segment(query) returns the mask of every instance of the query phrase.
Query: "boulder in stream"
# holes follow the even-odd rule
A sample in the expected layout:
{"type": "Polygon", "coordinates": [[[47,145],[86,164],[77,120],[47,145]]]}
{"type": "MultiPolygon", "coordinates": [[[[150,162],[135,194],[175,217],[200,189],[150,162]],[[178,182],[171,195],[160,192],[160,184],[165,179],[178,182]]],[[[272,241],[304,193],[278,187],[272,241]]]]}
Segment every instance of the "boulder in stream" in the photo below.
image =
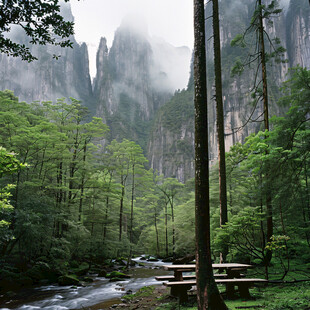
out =
{"type": "Polygon", "coordinates": [[[156,262],[160,260],[154,257],[151,256],[146,260],[150,262],[156,262]]]}
{"type": "Polygon", "coordinates": [[[72,268],[73,273],[79,276],[83,276],[87,274],[89,270],[90,267],[88,263],[84,262],[80,264],[78,268],[72,268]]]}
{"type": "Polygon", "coordinates": [[[63,275],[65,276],[60,276],[58,279],[58,284],[61,286],[75,285],[79,285],[80,283],[79,279],[78,279],[73,275],[63,275]]]}
{"type": "Polygon", "coordinates": [[[101,269],[98,273],[98,277],[106,277],[107,275],[107,271],[105,269],[101,269]]]}
{"type": "Polygon", "coordinates": [[[162,262],[167,263],[169,263],[174,261],[174,258],[172,257],[169,257],[162,259],[162,262]]]}
{"type": "Polygon", "coordinates": [[[128,278],[130,278],[130,276],[123,273],[116,271],[114,271],[110,273],[105,276],[110,279],[110,282],[123,281],[128,278]]]}

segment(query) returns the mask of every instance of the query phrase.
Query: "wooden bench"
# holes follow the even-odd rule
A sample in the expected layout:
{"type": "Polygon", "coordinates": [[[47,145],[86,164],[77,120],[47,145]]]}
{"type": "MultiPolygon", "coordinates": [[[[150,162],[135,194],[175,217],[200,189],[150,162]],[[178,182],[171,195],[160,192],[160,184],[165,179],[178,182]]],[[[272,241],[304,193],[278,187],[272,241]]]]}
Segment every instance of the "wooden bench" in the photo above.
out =
{"type": "MultiPolygon", "coordinates": [[[[235,291],[233,286],[238,286],[240,297],[245,298],[250,298],[249,288],[252,287],[256,283],[268,283],[268,280],[264,279],[254,278],[235,278],[233,279],[215,279],[216,284],[222,284],[226,285],[226,294],[228,298],[233,298],[235,291]]],[[[180,302],[185,302],[188,300],[187,291],[194,286],[196,286],[196,280],[188,280],[184,281],[164,282],[163,284],[168,287],[174,288],[174,295],[180,298],[180,302]]]]}
{"type": "MultiPolygon", "coordinates": [[[[164,276],[155,276],[155,279],[158,281],[166,281],[173,282],[177,281],[174,275],[168,275],[164,276]]],[[[219,279],[224,279],[228,278],[228,275],[226,274],[214,274],[214,278],[219,279]]],[[[183,275],[183,279],[186,280],[196,279],[196,275],[194,274],[192,275],[183,275]]],[[[245,276],[245,274],[239,274],[239,277],[244,278],[245,276]]]]}
{"type": "MultiPolygon", "coordinates": [[[[168,282],[176,281],[175,277],[173,276],[175,275],[169,275],[165,276],[155,276],[155,279],[158,281],[170,281],[168,282]]],[[[185,280],[196,279],[196,275],[184,275],[183,278],[185,280]]]]}

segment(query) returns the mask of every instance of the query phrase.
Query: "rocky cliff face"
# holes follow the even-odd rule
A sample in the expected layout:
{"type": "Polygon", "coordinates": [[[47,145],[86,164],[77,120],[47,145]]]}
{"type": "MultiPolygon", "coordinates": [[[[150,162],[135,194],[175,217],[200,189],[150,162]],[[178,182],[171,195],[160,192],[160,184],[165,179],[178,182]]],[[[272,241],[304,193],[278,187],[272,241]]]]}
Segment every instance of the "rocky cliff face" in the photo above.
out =
{"type": "Polygon", "coordinates": [[[194,167],[193,157],[194,137],[194,117],[193,94],[193,90],[183,90],[175,93],[173,97],[168,103],[161,107],[157,114],[153,128],[151,132],[148,148],[149,160],[152,168],[167,176],[175,177],[182,182],[184,182],[193,175],[194,167]]]}
{"type": "Polygon", "coordinates": [[[299,66],[310,68],[310,8],[309,4],[306,0],[302,0],[298,1],[296,0],[290,2],[289,10],[288,10],[286,18],[287,31],[287,40],[288,52],[290,63],[294,66],[301,65],[299,66]]]}
{"type": "MultiPolygon", "coordinates": [[[[74,43],[74,49],[63,49],[46,46],[31,46],[33,53],[38,56],[39,60],[30,64],[23,62],[18,59],[0,55],[0,89],[12,89],[21,100],[30,101],[54,100],[61,97],[73,97],[80,100],[90,108],[92,114],[103,118],[110,127],[110,138],[126,138],[137,141],[146,152],[152,167],[167,176],[173,176],[184,182],[194,176],[194,125],[193,78],[192,73],[186,90],[175,91],[183,83],[179,78],[184,78],[189,70],[183,63],[189,63],[190,51],[186,47],[176,48],[159,39],[150,38],[145,25],[134,23],[126,19],[116,32],[112,47],[108,49],[106,40],[102,37],[97,54],[97,74],[92,86],[89,74],[87,48],[85,44],[79,45],[71,38],[74,43]],[[52,58],[53,53],[61,56],[57,61],[52,58]]],[[[236,142],[243,142],[245,137],[261,128],[262,104],[259,102],[255,109],[251,102],[251,91],[255,74],[255,70],[246,70],[245,74],[235,77],[231,77],[231,68],[238,58],[244,58],[249,50],[229,46],[235,35],[244,31],[249,24],[254,6],[254,0],[220,0],[221,19],[222,69],[226,143],[226,151],[236,142]]],[[[271,38],[276,36],[280,38],[282,44],[287,50],[288,63],[281,65],[276,64],[268,67],[270,108],[270,115],[283,113],[276,103],[279,93],[279,85],[284,79],[289,67],[298,65],[310,67],[310,8],[307,0],[292,0],[286,13],[275,19],[273,24],[264,24],[271,38]]],[[[212,27],[210,18],[206,21],[207,39],[207,57],[209,100],[210,159],[213,164],[217,157],[216,113],[213,98],[214,87],[212,27]]],[[[211,15],[210,3],[206,8],[206,17],[211,15]]],[[[69,6],[65,17],[73,18],[69,6]]],[[[17,33],[18,39],[24,42],[26,38],[17,33]]]]}
{"type": "MultiPolygon", "coordinates": [[[[82,100],[84,104],[91,108],[92,104],[92,87],[89,72],[88,53],[86,44],[78,45],[73,37],[70,37],[73,44],[73,48],[63,48],[52,46],[37,46],[29,45],[33,54],[38,57],[38,60],[31,63],[28,63],[19,59],[0,54],[0,90],[8,89],[13,90],[15,94],[19,99],[27,102],[53,100],[64,97],[68,98],[72,97],[79,100],[82,100]],[[54,54],[61,57],[57,60],[52,58],[54,54]]],[[[16,31],[15,36],[17,40],[27,44],[27,37],[20,31],[16,31]]],[[[62,14],[69,20],[73,19],[69,6],[64,6],[62,14]]]]}
{"type": "MultiPolygon", "coordinates": [[[[15,95],[25,102],[55,100],[62,97],[80,99],[90,110],[91,114],[101,117],[110,127],[110,138],[128,138],[136,141],[146,150],[150,126],[159,108],[170,99],[174,91],[188,79],[190,58],[190,50],[186,47],[176,48],[160,39],[150,38],[148,34],[146,25],[131,17],[124,20],[122,24],[116,32],[112,47],[108,49],[106,40],[102,37],[97,54],[97,73],[92,86],[89,71],[88,53],[86,44],[78,45],[73,36],[69,39],[73,42],[73,49],[64,49],[53,46],[37,46],[29,45],[23,32],[17,30],[14,34],[15,40],[28,45],[32,53],[39,59],[31,63],[27,63],[17,58],[8,57],[0,54],[0,90],[9,89],[14,91],[15,95]],[[58,55],[59,59],[53,59],[53,55],[58,55]]],[[[73,18],[69,4],[63,3],[62,13],[67,20],[73,20],[73,18]]]]}
{"type": "MultiPolygon", "coordinates": [[[[248,135],[263,128],[263,103],[259,100],[256,105],[251,98],[251,93],[253,89],[257,67],[257,63],[250,67],[246,67],[245,71],[242,75],[232,77],[231,70],[237,60],[244,61],[249,53],[255,55],[255,50],[249,44],[249,48],[231,47],[230,43],[237,34],[243,32],[249,27],[252,15],[255,8],[255,2],[251,0],[245,1],[221,1],[221,30],[223,97],[224,112],[225,144],[227,152],[235,142],[243,142],[248,135]]],[[[285,79],[289,67],[287,63],[276,64],[272,59],[268,65],[268,76],[269,110],[270,116],[284,113],[276,103],[279,96],[279,88],[281,84],[285,79]]],[[[265,22],[264,27],[270,39],[279,38],[282,46],[286,49],[287,45],[285,26],[285,15],[283,11],[282,13],[272,19],[272,23],[265,22]]],[[[214,96],[214,87],[209,87],[210,100],[209,119],[209,123],[215,125],[210,127],[210,158],[212,162],[216,160],[218,155],[217,144],[215,101],[213,100],[214,96]]],[[[214,86],[213,57],[213,40],[207,42],[208,75],[209,86],[214,86]]],[[[212,24],[211,20],[207,20],[206,25],[207,37],[212,37],[212,24]]],[[[212,6],[209,4],[206,8],[206,15],[211,16],[212,6]]],[[[261,80],[261,68],[259,68],[257,81],[261,80]]],[[[266,51],[269,51],[270,45],[266,38],[266,51]]],[[[285,52],[282,58],[284,60],[289,57],[285,52]]],[[[251,39],[251,34],[247,40],[248,44],[251,39]]]]}
{"type": "MultiPolygon", "coordinates": [[[[255,75],[255,70],[247,70],[242,76],[231,77],[231,69],[236,60],[244,57],[249,50],[230,47],[230,42],[238,33],[242,33],[249,24],[254,6],[253,0],[241,1],[235,1],[221,0],[220,5],[221,19],[220,17],[221,29],[223,95],[224,106],[225,132],[226,136],[225,140],[226,152],[235,142],[242,142],[251,133],[262,129],[262,116],[263,110],[262,103],[258,102],[256,108],[251,104],[252,100],[250,95],[255,75]]],[[[265,28],[271,38],[278,37],[281,41],[281,45],[289,51],[283,56],[290,61],[286,64],[276,64],[268,66],[270,111],[270,116],[284,113],[276,103],[279,93],[279,86],[284,80],[289,67],[299,64],[309,68],[310,30],[309,18],[310,18],[308,0],[296,0],[291,3],[286,15],[282,13],[279,17],[275,18],[273,24],[265,24],[265,28]]],[[[166,113],[156,119],[148,146],[148,156],[153,168],[168,176],[175,176],[182,181],[194,176],[194,114],[189,112],[184,118],[182,122],[172,130],[163,119],[170,118],[166,113]],[[185,142],[187,147],[183,148],[185,142]]],[[[216,161],[218,152],[217,147],[216,118],[215,103],[213,99],[214,90],[213,53],[212,30],[212,19],[207,19],[206,23],[208,85],[209,105],[209,156],[212,164],[216,161]]],[[[161,109],[175,114],[178,104],[174,101],[191,100],[186,104],[193,106],[192,96],[177,94],[161,109]]],[[[193,94],[192,82],[192,76],[189,83],[188,94],[193,94]]],[[[206,17],[211,16],[211,9],[210,4],[206,7],[206,17]]]]}
{"type": "MultiPolygon", "coordinates": [[[[173,69],[178,68],[177,64],[184,62],[189,63],[190,53],[189,48],[177,48],[173,47],[167,43],[159,40],[154,40],[148,36],[146,25],[137,25],[130,20],[125,20],[116,32],[112,46],[109,51],[107,47],[106,40],[102,37],[97,54],[97,73],[94,83],[94,94],[97,104],[96,115],[105,118],[111,130],[111,138],[127,138],[137,141],[145,150],[148,137],[148,133],[151,121],[159,108],[171,97],[174,90],[174,81],[173,70],[167,65],[167,61],[162,61],[171,53],[174,57],[173,69]]],[[[168,62],[170,66],[172,62],[168,62]]]]}

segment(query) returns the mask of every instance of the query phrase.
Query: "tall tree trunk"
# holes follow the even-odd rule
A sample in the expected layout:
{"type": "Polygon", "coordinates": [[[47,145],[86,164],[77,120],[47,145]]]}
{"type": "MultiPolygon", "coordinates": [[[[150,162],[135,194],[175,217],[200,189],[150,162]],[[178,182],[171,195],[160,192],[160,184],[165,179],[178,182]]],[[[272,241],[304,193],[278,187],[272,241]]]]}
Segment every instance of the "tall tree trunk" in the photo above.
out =
{"type": "MultiPolygon", "coordinates": [[[[18,209],[19,207],[19,192],[21,180],[21,168],[19,168],[17,172],[17,178],[15,186],[15,209],[18,209]]],[[[22,164],[26,164],[29,152],[29,149],[27,149],[27,151],[25,153],[24,158],[22,162],[22,164]]],[[[12,221],[10,226],[14,229],[16,218],[14,217],[12,221]]]]}
{"type": "MultiPolygon", "coordinates": [[[[104,221],[103,240],[104,239],[105,241],[107,234],[108,217],[109,215],[109,197],[107,194],[106,199],[106,207],[104,221]]],[[[109,192],[111,188],[112,177],[112,173],[109,173],[110,178],[109,179],[109,184],[107,190],[109,192]]]]}
{"type": "Polygon", "coordinates": [[[131,200],[131,205],[130,222],[130,234],[129,238],[130,244],[130,251],[127,264],[127,269],[129,266],[129,264],[131,260],[132,254],[133,233],[133,225],[134,207],[134,201],[135,183],[135,164],[133,164],[132,169],[132,183],[131,200]]]}
{"type": "Polygon", "coordinates": [[[157,224],[157,218],[156,207],[154,207],[154,224],[156,236],[156,253],[158,257],[159,255],[159,238],[157,224]]]}
{"type": "Polygon", "coordinates": [[[85,171],[86,158],[87,144],[86,140],[85,139],[83,150],[83,160],[84,168],[82,172],[82,176],[80,188],[81,188],[80,195],[79,206],[79,210],[78,221],[81,222],[82,222],[83,206],[84,195],[85,171]]]}
{"type": "Polygon", "coordinates": [[[167,215],[168,210],[167,206],[168,202],[166,200],[165,205],[165,244],[166,256],[167,258],[169,254],[168,237],[168,213],[167,215]]]}
{"type": "Polygon", "coordinates": [[[60,236],[60,222],[61,206],[63,199],[63,192],[62,188],[63,182],[63,163],[61,160],[58,166],[57,177],[57,187],[59,188],[56,192],[56,215],[54,219],[54,223],[53,236],[57,238],[61,237],[60,236]]]}
{"type": "Polygon", "coordinates": [[[211,257],[210,236],[209,175],[208,142],[207,100],[206,60],[205,41],[205,31],[204,0],[194,0],[194,35],[195,39],[194,50],[194,74],[195,96],[195,206],[196,228],[196,264],[197,286],[197,301],[199,310],[212,309],[221,310],[227,308],[218,290],[213,274],[211,257]]]}
{"type": "MultiPolygon", "coordinates": [[[[260,54],[262,70],[263,94],[264,118],[264,122],[265,130],[269,131],[269,112],[268,107],[269,109],[268,99],[267,76],[266,63],[265,52],[264,31],[263,18],[262,1],[258,0],[259,8],[260,12],[259,17],[259,38],[260,54]]],[[[267,186],[266,199],[267,221],[267,233],[266,231],[267,242],[270,242],[273,234],[273,217],[271,191],[268,185],[269,183],[268,167],[267,166],[266,182],[267,186]]],[[[272,256],[272,252],[269,250],[267,250],[266,255],[266,264],[270,263],[272,256]]],[[[269,152],[267,149],[267,153],[269,152]]]]}
{"type": "Polygon", "coordinates": [[[76,148],[73,152],[73,153],[69,169],[69,182],[68,199],[68,203],[69,213],[70,211],[70,207],[73,201],[73,194],[74,182],[74,178],[76,167],[76,163],[77,151],[76,148]]]}
{"type": "Polygon", "coordinates": [[[78,140],[80,135],[79,128],[80,123],[78,120],[77,125],[77,127],[75,136],[74,141],[74,147],[71,161],[69,167],[69,182],[68,201],[68,208],[70,213],[70,208],[76,195],[77,194],[73,195],[74,183],[74,179],[75,173],[77,169],[77,163],[79,148],[79,144],[80,144],[78,140]]]}
{"type": "MultiPolygon", "coordinates": [[[[307,165],[305,160],[304,164],[305,176],[306,193],[306,197],[305,202],[306,202],[305,219],[305,226],[308,227],[310,220],[310,194],[308,180],[307,165]]],[[[310,247],[310,239],[308,231],[306,231],[305,234],[308,246],[310,247]]]]}
{"type": "MultiPolygon", "coordinates": [[[[227,207],[227,195],[226,174],[225,151],[224,121],[222,88],[221,63],[220,31],[219,26],[219,9],[218,0],[213,0],[213,28],[214,50],[214,59],[215,81],[215,96],[216,100],[217,122],[218,155],[219,167],[219,187],[220,209],[220,223],[221,227],[228,222],[227,207]]],[[[228,246],[224,244],[222,252],[220,255],[220,261],[225,263],[228,252],[228,246]]]]}
{"type": "MultiPolygon", "coordinates": [[[[133,163],[132,178],[132,184],[131,201],[131,207],[130,224],[130,242],[132,245],[133,239],[133,224],[134,206],[134,199],[135,181],[134,176],[135,178],[135,166],[133,163]]],[[[131,251],[132,246],[130,245],[130,253],[131,251]]]]}
{"type": "Polygon", "coordinates": [[[63,193],[62,189],[63,181],[63,163],[62,160],[59,164],[58,168],[57,181],[57,186],[60,188],[58,192],[57,193],[56,203],[59,208],[60,208],[60,205],[63,199],[63,193]]]}
{"type": "Polygon", "coordinates": [[[122,239],[122,235],[123,217],[123,207],[125,192],[125,182],[123,174],[121,177],[121,183],[122,187],[120,203],[119,220],[119,241],[123,240],[122,239]]]}
{"type": "Polygon", "coordinates": [[[262,69],[263,92],[264,117],[264,123],[265,129],[269,131],[269,121],[268,98],[267,77],[266,63],[265,52],[264,29],[263,20],[262,1],[258,0],[259,5],[260,9],[259,20],[259,36],[260,54],[262,69]]]}
{"type": "Polygon", "coordinates": [[[121,241],[122,237],[122,233],[123,217],[123,209],[124,191],[122,188],[122,195],[120,201],[120,205],[119,222],[119,241],[121,241]]]}
{"type": "Polygon", "coordinates": [[[108,221],[109,209],[109,196],[106,196],[106,207],[104,219],[104,225],[103,234],[103,238],[105,241],[107,234],[107,225],[108,221]]]}
{"type": "Polygon", "coordinates": [[[172,238],[173,254],[173,258],[177,257],[176,256],[175,251],[175,229],[174,216],[174,212],[173,197],[170,200],[171,211],[171,215],[172,229],[172,238]]]}
{"type": "MultiPolygon", "coordinates": [[[[39,175],[38,177],[40,181],[42,178],[42,173],[45,160],[46,145],[43,150],[43,154],[42,155],[40,167],[39,171],[39,175]]],[[[41,185],[42,184],[40,188],[41,190],[43,187],[44,181],[44,177],[42,181],[41,185]]]]}

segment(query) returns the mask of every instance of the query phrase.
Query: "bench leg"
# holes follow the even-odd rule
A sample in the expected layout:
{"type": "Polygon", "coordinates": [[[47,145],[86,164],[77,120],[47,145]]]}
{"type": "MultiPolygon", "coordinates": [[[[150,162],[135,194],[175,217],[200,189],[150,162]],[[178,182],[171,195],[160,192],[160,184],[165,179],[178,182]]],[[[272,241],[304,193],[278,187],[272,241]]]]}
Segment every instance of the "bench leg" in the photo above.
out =
{"type": "Polygon", "coordinates": [[[184,303],[188,301],[188,299],[187,290],[190,289],[186,286],[181,286],[179,287],[171,287],[171,295],[175,297],[178,297],[180,301],[180,303],[184,303]]]}
{"type": "Polygon", "coordinates": [[[234,284],[228,283],[226,285],[226,295],[228,299],[233,299],[235,295],[234,284]]]}
{"type": "Polygon", "coordinates": [[[251,297],[250,293],[249,292],[249,284],[244,283],[240,283],[238,286],[240,295],[241,298],[250,299],[251,297]]]}
{"type": "Polygon", "coordinates": [[[177,297],[178,295],[178,288],[173,286],[172,286],[170,291],[170,295],[174,297],[177,297]]]}

